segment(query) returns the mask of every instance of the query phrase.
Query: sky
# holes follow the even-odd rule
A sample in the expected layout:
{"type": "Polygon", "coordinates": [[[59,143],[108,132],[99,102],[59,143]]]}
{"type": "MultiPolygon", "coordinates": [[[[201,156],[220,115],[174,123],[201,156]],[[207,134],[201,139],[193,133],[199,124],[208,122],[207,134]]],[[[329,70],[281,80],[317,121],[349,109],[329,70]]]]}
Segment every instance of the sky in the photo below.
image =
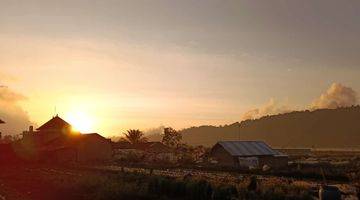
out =
{"type": "Polygon", "coordinates": [[[0,85],[4,86],[3,113],[22,113],[23,124],[18,129],[25,129],[29,124],[40,125],[57,113],[68,121],[89,123],[84,129],[108,136],[119,134],[130,128],[145,130],[163,125],[179,129],[192,126],[229,124],[243,119],[244,113],[262,107],[276,104],[280,110],[308,109],[315,100],[338,83],[356,93],[360,90],[360,36],[360,1],[314,0],[291,1],[285,0],[205,0],[135,0],[70,0],[0,0],[0,85]]]}

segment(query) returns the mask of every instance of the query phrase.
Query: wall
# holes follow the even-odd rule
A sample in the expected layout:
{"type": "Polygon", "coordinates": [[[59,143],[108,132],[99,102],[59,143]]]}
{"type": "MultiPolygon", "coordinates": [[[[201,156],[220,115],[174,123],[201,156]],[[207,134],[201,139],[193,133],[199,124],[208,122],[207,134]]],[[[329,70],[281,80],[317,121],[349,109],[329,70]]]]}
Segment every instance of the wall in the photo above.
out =
{"type": "Polygon", "coordinates": [[[237,166],[237,162],[234,160],[237,158],[235,158],[228,153],[222,146],[217,144],[212,149],[210,155],[210,157],[218,162],[218,165],[224,166],[228,166],[233,167],[237,166]]]}
{"type": "Polygon", "coordinates": [[[90,138],[86,138],[85,140],[81,141],[77,147],[78,153],[77,157],[79,162],[86,162],[107,161],[111,159],[112,159],[113,153],[112,147],[110,141],[105,140],[97,137],[94,137],[90,138]]]}
{"type": "Polygon", "coordinates": [[[259,167],[266,165],[270,166],[272,168],[283,168],[287,167],[288,163],[288,157],[284,156],[261,156],[263,157],[259,157],[259,167]]]}

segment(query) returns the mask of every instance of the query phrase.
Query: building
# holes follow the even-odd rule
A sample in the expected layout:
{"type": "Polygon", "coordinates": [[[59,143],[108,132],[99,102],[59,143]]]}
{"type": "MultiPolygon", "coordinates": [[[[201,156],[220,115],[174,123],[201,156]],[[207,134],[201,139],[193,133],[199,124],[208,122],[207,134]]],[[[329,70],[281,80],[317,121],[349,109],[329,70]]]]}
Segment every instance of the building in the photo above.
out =
{"type": "Polygon", "coordinates": [[[57,115],[34,131],[31,125],[28,131],[23,132],[23,138],[15,144],[17,153],[23,159],[36,161],[67,162],[85,162],[106,161],[111,159],[113,154],[111,143],[111,141],[96,133],[84,134],[72,131],[72,126],[57,115]]]}
{"type": "Polygon", "coordinates": [[[210,152],[210,157],[217,165],[230,167],[243,168],[261,168],[266,165],[272,168],[279,168],[286,167],[288,163],[288,156],[277,151],[273,149],[268,145],[264,142],[260,141],[220,141],[213,146],[210,152]]]}
{"type": "Polygon", "coordinates": [[[49,142],[41,147],[42,158],[46,160],[50,160],[52,162],[94,162],[110,160],[112,157],[113,152],[111,142],[107,139],[96,133],[90,133],[86,134],[78,134],[60,137],[49,142]]]}

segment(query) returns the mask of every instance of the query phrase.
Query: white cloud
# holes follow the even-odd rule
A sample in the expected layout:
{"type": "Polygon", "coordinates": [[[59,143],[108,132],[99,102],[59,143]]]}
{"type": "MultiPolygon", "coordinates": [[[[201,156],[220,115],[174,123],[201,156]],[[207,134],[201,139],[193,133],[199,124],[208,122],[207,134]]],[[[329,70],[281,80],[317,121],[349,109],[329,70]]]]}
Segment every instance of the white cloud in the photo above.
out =
{"type": "Polygon", "coordinates": [[[311,105],[311,109],[322,109],[327,108],[334,109],[340,107],[347,107],[355,105],[358,103],[357,94],[351,87],[347,87],[341,84],[337,83],[333,83],[328,90],[319,97],[313,101],[311,105]]]}

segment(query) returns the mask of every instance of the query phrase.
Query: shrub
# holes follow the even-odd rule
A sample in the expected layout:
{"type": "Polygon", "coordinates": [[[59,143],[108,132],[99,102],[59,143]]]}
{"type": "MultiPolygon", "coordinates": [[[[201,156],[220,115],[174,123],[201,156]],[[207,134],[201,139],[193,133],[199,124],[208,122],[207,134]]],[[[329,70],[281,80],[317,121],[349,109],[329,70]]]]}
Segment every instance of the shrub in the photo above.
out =
{"type": "Polygon", "coordinates": [[[233,186],[220,186],[216,188],[215,187],[212,198],[215,200],[230,200],[238,197],[238,193],[236,188],[233,186]]]}

